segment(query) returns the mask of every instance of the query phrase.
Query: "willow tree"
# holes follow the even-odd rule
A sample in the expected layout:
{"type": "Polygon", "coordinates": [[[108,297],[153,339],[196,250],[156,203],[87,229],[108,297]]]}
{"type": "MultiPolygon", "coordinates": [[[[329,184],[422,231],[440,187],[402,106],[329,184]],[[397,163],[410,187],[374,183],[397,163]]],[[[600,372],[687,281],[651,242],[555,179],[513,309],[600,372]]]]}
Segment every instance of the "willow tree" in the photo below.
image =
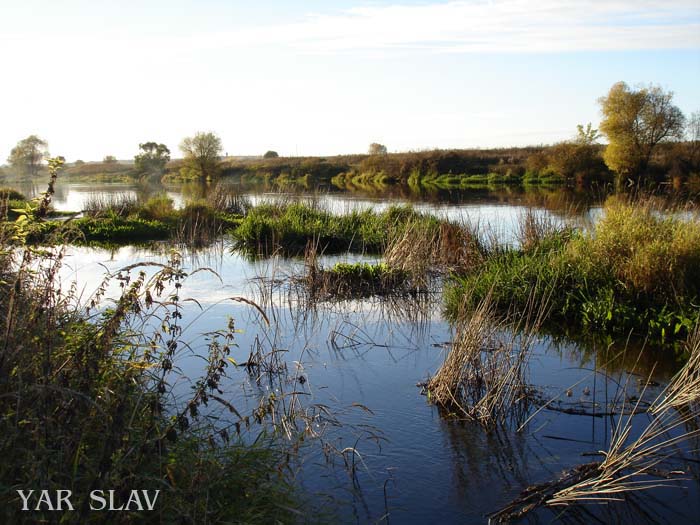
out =
{"type": "Polygon", "coordinates": [[[164,172],[166,166],[170,159],[170,149],[164,144],[160,144],[153,142],[148,142],[139,144],[140,153],[134,157],[135,168],[138,173],[148,176],[161,176],[164,172]]]}
{"type": "Polygon", "coordinates": [[[642,175],[646,172],[655,149],[661,142],[681,139],[684,131],[684,117],[679,108],[672,104],[673,93],[664,91],[658,86],[643,87],[636,90],[630,89],[626,83],[618,82],[612,86],[607,96],[599,98],[603,119],[600,125],[601,132],[607,137],[609,144],[604,153],[604,161],[610,169],[625,177],[642,175]]]}
{"type": "Polygon", "coordinates": [[[11,151],[10,155],[7,160],[17,174],[35,176],[37,175],[44,159],[48,157],[47,142],[35,135],[30,136],[18,142],[16,146],[11,151]]]}
{"type": "Polygon", "coordinates": [[[218,170],[218,163],[219,157],[222,151],[222,143],[220,138],[212,132],[198,132],[192,137],[188,137],[183,140],[179,146],[184,155],[184,165],[180,172],[187,178],[199,178],[210,179],[214,177],[218,170]]]}

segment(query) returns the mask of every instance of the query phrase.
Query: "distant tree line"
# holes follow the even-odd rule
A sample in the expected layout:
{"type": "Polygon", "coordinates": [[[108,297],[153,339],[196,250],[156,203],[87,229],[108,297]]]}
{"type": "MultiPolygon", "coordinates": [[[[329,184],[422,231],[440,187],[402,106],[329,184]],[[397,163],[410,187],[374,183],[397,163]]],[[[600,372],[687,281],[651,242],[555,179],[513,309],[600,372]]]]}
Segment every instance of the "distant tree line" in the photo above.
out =
{"type": "MultiPolygon", "coordinates": [[[[141,177],[162,177],[166,172],[182,178],[210,180],[220,175],[250,175],[255,177],[296,179],[304,177],[312,183],[325,183],[340,175],[371,175],[386,183],[406,184],[443,175],[454,177],[491,174],[503,181],[542,180],[585,184],[616,179],[620,182],[653,183],[669,180],[680,185],[691,176],[700,177],[700,112],[687,117],[673,103],[673,94],[653,85],[631,88],[623,82],[617,82],[599,101],[602,119],[598,130],[590,124],[578,126],[576,134],[571,139],[549,146],[476,150],[439,150],[389,154],[386,145],[375,142],[370,144],[366,155],[323,157],[281,158],[275,150],[267,150],[261,162],[222,160],[222,141],[214,132],[199,132],[183,139],[179,146],[184,159],[170,166],[170,150],[163,144],[151,141],[139,144],[139,153],[135,156],[133,173],[141,177]],[[607,144],[600,144],[601,137],[607,139],[607,144]]],[[[48,143],[34,134],[16,143],[7,160],[14,172],[20,175],[37,176],[48,153],[48,143]]],[[[103,158],[105,166],[119,163],[112,154],[103,158]]],[[[73,164],[76,168],[85,163],[79,160],[73,164]]]]}

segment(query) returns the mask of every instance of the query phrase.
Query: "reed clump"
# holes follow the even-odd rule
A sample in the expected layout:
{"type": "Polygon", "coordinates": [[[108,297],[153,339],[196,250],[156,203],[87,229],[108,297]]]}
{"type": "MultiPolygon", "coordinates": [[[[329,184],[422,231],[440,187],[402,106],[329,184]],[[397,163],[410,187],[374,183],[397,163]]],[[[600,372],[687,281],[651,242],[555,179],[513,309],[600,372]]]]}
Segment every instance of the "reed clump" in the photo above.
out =
{"type": "Polygon", "coordinates": [[[253,206],[249,198],[239,193],[237,189],[225,184],[218,183],[213,189],[209,191],[206,197],[207,203],[214,209],[220,212],[241,216],[245,216],[253,206]]]}
{"type": "Polygon", "coordinates": [[[312,301],[344,300],[378,296],[414,294],[419,292],[411,284],[409,276],[406,272],[394,269],[383,263],[372,264],[363,262],[357,263],[338,263],[329,268],[319,267],[306,273],[303,278],[303,284],[312,301]]]}
{"type": "Polygon", "coordinates": [[[83,208],[83,215],[94,218],[116,216],[124,218],[137,213],[140,207],[137,197],[123,192],[122,194],[108,195],[91,194],[84,203],[83,208]]]}
{"type": "Polygon", "coordinates": [[[487,253],[486,244],[481,238],[477,229],[468,224],[459,224],[447,221],[410,220],[403,228],[393,231],[383,255],[384,261],[393,268],[409,273],[414,277],[422,276],[426,282],[431,275],[444,275],[452,273],[464,273],[479,268],[484,261],[487,253]]]}
{"type": "Polygon", "coordinates": [[[497,317],[495,305],[489,296],[473,310],[464,310],[457,322],[452,343],[441,367],[425,386],[429,400],[437,405],[448,415],[476,421],[488,427],[513,421],[522,421],[528,414],[531,404],[533,391],[528,382],[528,367],[530,352],[535,333],[546,314],[546,303],[536,306],[534,293],[527,314],[516,323],[497,317]]]}
{"type": "MultiPolygon", "coordinates": [[[[650,420],[640,431],[635,429],[633,419],[641,402],[641,395],[630,410],[623,409],[613,427],[610,444],[606,450],[600,452],[604,459],[575,467],[554,480],[527,488],[512,502],[490,516],[497,521],[509,521],[520,518],[540,507],[559,507],[577,504],[606,504],[612,501],[623,501],[632,493],[674,483],[685,475],[682,456],[696,447],[700,431],[698,423],[700,415],[700,325],[696,325],[684,344],[690,353],[687,362],[646,410],[650,420]]],[[[620,398],[629,399],[624,390],[620,398]]]]}

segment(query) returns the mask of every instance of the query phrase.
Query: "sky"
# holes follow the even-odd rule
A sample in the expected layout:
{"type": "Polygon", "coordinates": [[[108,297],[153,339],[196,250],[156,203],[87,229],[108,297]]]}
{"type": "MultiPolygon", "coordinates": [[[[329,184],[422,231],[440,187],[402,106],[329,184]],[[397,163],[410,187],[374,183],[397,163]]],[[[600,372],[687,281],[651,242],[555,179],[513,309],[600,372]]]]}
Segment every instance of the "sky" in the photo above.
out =
{"type": "Polygon", "coordinates": [[[389,151],[547,144],[572,138],[579,123],[600,122],[598,99],[618,80],[633,86],[655,84],[674,93],[674,103],[687,115],[700,109],[700,0],[576,0],[356,1],[112,0],[0,0],[0,164],[19,140],[33,133],[48,141],[51,154],[89,161],[113,154],[121,159],[132,159],[142,141],[165,143],[178,158],[181,139],[200,131],[212,131],[222,139],[225,152],[231,155],[260,155],[271,148],[283,155],[328,155],[365,152],[372,141],[385,144],[389,151]]]}

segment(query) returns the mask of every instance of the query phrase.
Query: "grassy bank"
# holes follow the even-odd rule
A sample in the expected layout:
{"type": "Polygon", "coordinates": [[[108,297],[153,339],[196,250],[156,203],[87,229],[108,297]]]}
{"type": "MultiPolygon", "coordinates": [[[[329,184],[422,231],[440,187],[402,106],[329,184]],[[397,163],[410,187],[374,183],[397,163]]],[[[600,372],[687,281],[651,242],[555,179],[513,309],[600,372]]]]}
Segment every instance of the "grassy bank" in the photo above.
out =
{"type": "Polygon", "coordinates": [[[660,210],[649,203],[631,202],[616,198],[607,200],[603,216],[591,231],[585,232],[558,228],[531,215],[523,219],[521,230],[521,246],[517,248],[492,250],[480,266],[455,278],[445,294],[448,312],[455,315],[463,303],[476,305],[490,294],[493,302],[502,310],[524,311],[532,293],[550,300],[549,322],[575,330],[592,329],[599,333],[625,333],[631,330],[640,336],[650,335],[657,340],[685,336],[698,319],[700,290],[700,223],[696,217],[681,217],[672,210],[660,210]]]}

